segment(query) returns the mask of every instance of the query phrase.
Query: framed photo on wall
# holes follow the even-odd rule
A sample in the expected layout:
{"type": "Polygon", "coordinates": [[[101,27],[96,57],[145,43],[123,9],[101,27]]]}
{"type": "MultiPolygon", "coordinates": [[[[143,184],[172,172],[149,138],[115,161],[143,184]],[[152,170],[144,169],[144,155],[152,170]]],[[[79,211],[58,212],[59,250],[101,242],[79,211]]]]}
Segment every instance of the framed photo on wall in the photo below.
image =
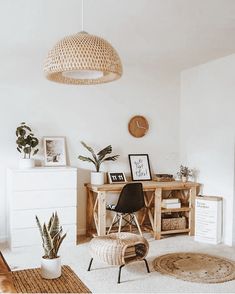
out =
{"type": "Polygon", "coordinates": [[[66,156],[65,141],[65,137],[45,137],[43,138],[44,156],[45,166],[66,166],[66,156]]]}
{"type": "Polygon", "coordinates": [[[121,183],[126,182],[126,178],[124,173],[122,172],[109,172],[108,175],[109,183],[121,183]]]}
{"type": "Polygon", "coordinates": [[[149,159],[148,154],[129,154],[128,157],[129,157],[129,161],[131,172],[132,180],[135,181],[143,181],[152,180],[150,168],[149,159]]]}

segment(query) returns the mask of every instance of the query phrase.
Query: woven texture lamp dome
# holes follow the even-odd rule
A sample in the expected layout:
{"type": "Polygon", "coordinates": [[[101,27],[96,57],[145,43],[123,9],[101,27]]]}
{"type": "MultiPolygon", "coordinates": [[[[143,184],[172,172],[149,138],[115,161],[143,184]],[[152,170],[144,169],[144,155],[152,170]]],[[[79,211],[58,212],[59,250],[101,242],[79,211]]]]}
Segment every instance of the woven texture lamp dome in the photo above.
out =
{"type": "Polygon", "coordinates": [[[55,82],[69,84],[77,84],[84,85],[106,83],[120,78],[122,74],[122,65],[118,54],[111,44],[102,38],[83,32],[81,32],[74,35],[68,36],[59,41],[49,52],[45,62],[44,69],[47,79],[55,82]]]}

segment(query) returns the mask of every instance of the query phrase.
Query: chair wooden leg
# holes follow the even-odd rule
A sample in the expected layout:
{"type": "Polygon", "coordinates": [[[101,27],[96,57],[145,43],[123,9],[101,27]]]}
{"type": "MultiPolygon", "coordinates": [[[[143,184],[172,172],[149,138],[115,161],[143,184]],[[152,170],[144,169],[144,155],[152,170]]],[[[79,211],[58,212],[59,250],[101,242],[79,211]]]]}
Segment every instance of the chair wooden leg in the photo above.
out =
{"type": "Polygon", "coordinates": [[[135,215],[136,214],[133,214],[135,222],[141,236],[142,236],[142,232],[139,225],[138,221],[135,215]]]}
{"type": "Polygon", "coordinates": [[[121,265],[119,268],[118,280],[118,284],[119,282],[120,284],[121,272],[122,267],[124,267],[124,265],[121,265]]]}
{"type": "Polygon", "coordinates": [[[119,221],[119,226],[118,233],[122,232],[121,231],[122,221],[123,216],[121,214],[119,221]]]}
{"type": "Polygon", "coordinates": [[[88,269],[88,271],[90,271],[93,260],[93,258],[91,258],[88,269]]]}
{"type": "Polygon", "coordinates": [[[109,234],[116,219],[117,215],[115,212],[114,218],[113,216],[112,222],[107,233],[108,234],[109,234]]]}
{"type": "Polygon", "coordinates": [[[129,215],[129,223],[130,221],[129,227],[131,233],[132,231],[132,222],[131,224],[132,218],[130,213],[129,215]]]}

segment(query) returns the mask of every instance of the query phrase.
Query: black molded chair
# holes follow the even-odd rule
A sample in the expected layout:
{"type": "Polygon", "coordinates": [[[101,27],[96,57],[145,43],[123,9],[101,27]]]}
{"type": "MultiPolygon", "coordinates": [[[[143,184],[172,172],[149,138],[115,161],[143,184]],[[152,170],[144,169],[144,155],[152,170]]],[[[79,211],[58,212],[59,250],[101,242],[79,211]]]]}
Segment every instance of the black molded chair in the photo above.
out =
{"type": "Polygon", "coordinates": [[[144,194],[143,190],[142,183],[129,183],[124,186],[120,194],[118,201],[116,205],[109,205],[105,208],[108,210],[116,212],[116,213],[113,218],[111,225],[107,233],[109,234],[113,226],[118,223],[119,224],[118,231],[119,233],[121,230],[122,224],[122,220],[123,220],[128,224],[130,225],[130,229],[133,224],[135,224],[136,225],[138,229],[141,236],[142,236],[142,233],[137,219],[135,215],[135,211],[136,212],[145,206],[144,198],[144,194]]]}

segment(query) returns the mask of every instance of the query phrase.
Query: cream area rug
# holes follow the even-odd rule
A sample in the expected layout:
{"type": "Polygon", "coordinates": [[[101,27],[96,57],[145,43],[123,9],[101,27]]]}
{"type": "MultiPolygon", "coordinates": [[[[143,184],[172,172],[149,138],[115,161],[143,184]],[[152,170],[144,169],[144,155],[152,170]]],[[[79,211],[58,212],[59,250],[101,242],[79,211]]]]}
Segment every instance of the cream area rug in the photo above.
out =
{"type": "MultiPolygon", "coordinates": [[[[235,279],[224,283],[196,283],[174,278],[169,275],[164,275],[159,272],[154,270],[153,266],[153,262],[158,256],[178,252],[185,252],[204,253],[235,261],[235,247],[227,246],[223,244],[214,245],[203,243],[195,242],[192,236],[182,235],[172,236],[159,240],[154,240],[151,234],[144,233],[144,237],[148,240],[150,247],[149,253],[146,258],[151,272],[147,274],[145,265],[143,261],[133,262],[122,268],[121,279],[121,284],[117,283],[119,266],[110,266],[101,262],[95,258],[92,265],[92,269],[89,273],[87,270],[90,260],[89,246],[88,242],[81,243],[77,246],[61,246],[62,263],[69,265],[84,284],[94,293],[127,293],[131,294],[136,293],[140,294],[147,293],[208,293],[234,293],[235,287],[235,279]]],[[[16,251],[11,251],[8,249],[4,249],[3,254],[12,270],[18,270],[28,268],[35,268],[39,267],[42,253],[40,246],[39,248],[16,251]]]]}
{"type": "Polygon", "coordinates": [[[16,289],[17,293],[91,293],[91,292],[72,270],[69,266],[62,266],[62,274],[60,278],[50,280],[44,279],[41,277],[39,268],[16,271],[13,271],[12,274],[13,282],[16,289]]]}
{"type": "Polygon", "coordinates": [[[169,275],[182,280],[200,283],[221,283],[235,279],[235,262],[220,257],[212,256],[207,254],[197,253],[192,253],[174,253],[163,255],[158,257],[153,261],[154,269],[162,274],[169,275]]]}

